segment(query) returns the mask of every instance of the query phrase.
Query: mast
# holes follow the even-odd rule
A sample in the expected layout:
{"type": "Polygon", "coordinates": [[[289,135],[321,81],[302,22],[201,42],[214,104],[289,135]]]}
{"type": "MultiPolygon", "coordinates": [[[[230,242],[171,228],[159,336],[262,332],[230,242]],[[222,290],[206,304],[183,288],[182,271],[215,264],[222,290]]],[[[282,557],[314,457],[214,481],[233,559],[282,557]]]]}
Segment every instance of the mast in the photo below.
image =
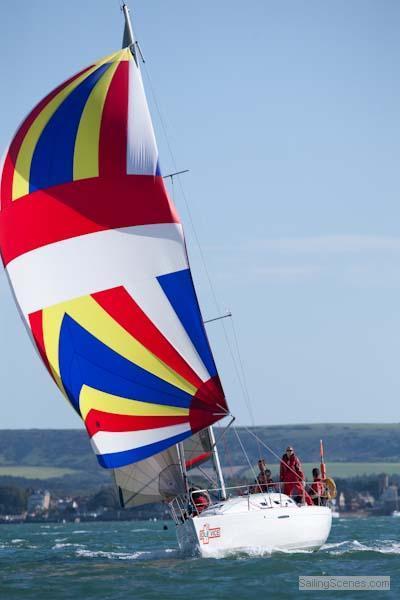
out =
{"type": "MultiPolygon", "coordinates": [[[[124,15],[125,23],[122,44],[122,48],[130,47],[129,48],[138,66],[136,51],[137,49],[143,62],[145,62],[141,49],[134,35],[129,9],[126,3],[124,1],[121,8],[124,15]]],[[[221,490],[221,495],[222,499],[226,499],[226,489],[215,438],[212,427],[208,427],[212,450],[212,454],[214,467],[221,490]]],[[[180,468],[186,491],[188,492],[188,480],[183,442],[176,444],[176,446],[180,468]]],[[[187,170],[164,176],[173,178],[176,175],[187,172],[187,170]]],[[[228,312],[227,315],[210,320],[212,321],[232,315],[228,312]]]]}
{"type": "Polygon", "coordinates": [[[130,14],[128,6],[124,2],[121,8],[124,15],[125,21],[124,33],[123,34],[122,48],[125,48],[129,46],[134,46],[135,42],[132,25],[130,17],[130,14]]]}
{"type": "Polygon", "coordinates": [[[188,493],[188,484],[187,473],[186,464],[185,460],[183,442],[176,444],[176,446],[178,454],[178,458],[182,476],[183,477],[185,489],[186,493],[188,493]]]}
{"type": "MultiPolygon", "coordinates": [[[[124,31],[123,35],[122,48],[130,47],[130,49],[137,63],[136,48],[137,47],[143,61],[144,61],[142,53],[134,34],[129,9],[125,1],[122,5],[121,9],[124,15],[125,23],[124,31]]],[[[209,432],[212,449],[213,461],[221,492],[222,499],[226,499],[226,489],[215,438],[212,427],[209,427],[209,432]]],[[[179,443],[176,445],[180,467],[186,490],[188,489],[188,483],[186,466],[183,443],[179,443]]],[[[165,176],[166,177],[172,177],[179,174],[187,172],[187,170],[165,176]]],[[[231,316],[230,313],[224,316],[231,316]]]]}
{"type": "Polygon", "coordinates": [[[223,500],[227,499],[226,498],[226,490],[225,483],[221,466],[219,458],[219,455],[214,434],[212,427],[209,427],[209,433],[212,446],[213,458],[214,465],[217,476],[221,490],[221,495],[223,500]]]}
{"type": "Polygon", "coordinates": [[[124,15],[125,20],[125,24],[122,43],[122,48],[129,47],[138,67],[138,61],[137,52],[138,52],[143,63],[145,62],[143,54],[139,44],[134,35],[132,24],[130,16],[130,12],[127,4],[123,3],[121,9],[124,15]]]}

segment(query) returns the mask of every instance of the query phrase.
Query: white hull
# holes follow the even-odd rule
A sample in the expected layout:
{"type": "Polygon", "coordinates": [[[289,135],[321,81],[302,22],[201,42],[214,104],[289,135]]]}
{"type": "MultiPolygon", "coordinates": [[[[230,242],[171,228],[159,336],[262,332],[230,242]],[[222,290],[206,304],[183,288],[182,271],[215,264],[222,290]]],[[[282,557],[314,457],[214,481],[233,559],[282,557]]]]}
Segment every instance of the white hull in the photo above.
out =
{"type": "Polygon", "coordinates": [[[184,553],[198,554],[204,557],[218,557],[237,552],[270,553],[280,551],[317,550],[327,541],[331,527],[331,508],[320,506],[298,506],[288,497],[278,494],[253,494],[249,498],[241,497],[231,499],[207,509],[199,516],[190,517],[182,523],[177,525],[177,537],[180,548],[184,553]]]}

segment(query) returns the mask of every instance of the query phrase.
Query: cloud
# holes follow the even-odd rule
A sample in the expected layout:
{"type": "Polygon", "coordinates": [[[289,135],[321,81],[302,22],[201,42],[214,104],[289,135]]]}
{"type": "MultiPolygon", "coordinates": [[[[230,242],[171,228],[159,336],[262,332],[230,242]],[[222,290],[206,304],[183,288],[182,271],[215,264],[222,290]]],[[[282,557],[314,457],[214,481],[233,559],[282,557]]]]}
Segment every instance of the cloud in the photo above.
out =
{"type": "Polygon", "coordinates": [[[318,275],[321,269],[317,266],[313,265],[307,265],[291,266],[280,265],[278,266],[264,266],[254,267],[252,270],[252,275],[263,280],[263,281],[273,283],[291,283],[304,281],[308,281],[318,275]]]}
{"type": "Polygon", "coordinates": [[[265,250],[271,252],[305,254],[334,254],[355,253],[383,251],[388,252],[396,252],[400,251],[400,237],[396,237],[372,235],[365,235],[353,234],[349,235],[334,234],[330,235],[289,238],[266,239],[253,242],[259,250],[265,250]]]}
{"type": "Polygon", "coordinates": [[[213,250],[214,257],[218,257],[220,269],[220,278],[225,280],[232,278],[232,272],[239,273],[243,282],[247,276],[250,283],[283,285],[290,284],[313,284],[318,282],[327,285],[335,285],[363,287],[387,287],[399,289],[400,285],[400,236],[349,234],[330,234],[319,236],[289,237],[262,239],[255,239],[238,246],[239,251],[235,254],[230,247],[228,252],[213,250]]]}

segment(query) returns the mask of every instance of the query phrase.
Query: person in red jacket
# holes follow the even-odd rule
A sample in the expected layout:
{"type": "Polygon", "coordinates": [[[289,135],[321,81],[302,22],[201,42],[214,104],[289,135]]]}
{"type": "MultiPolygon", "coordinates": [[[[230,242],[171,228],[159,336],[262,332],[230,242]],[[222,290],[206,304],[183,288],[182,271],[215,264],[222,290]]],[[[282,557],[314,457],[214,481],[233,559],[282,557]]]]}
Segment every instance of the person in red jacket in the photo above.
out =
{"type": "Polygon", "coordinates": [[[325,485],[323,481],[320,476],[320,472],[318,468],[314,468],[312,471],[313,477],[313,482],[310,487],[310,495],[315,505],[325,505],[326,503],[325,485]]]}
{"type": "Polygon", "coordinates": [[[207,492],[193,488],[189,489],[195,510],[199,514],[204,510],[210,505],[210,499],[207,492]]]}
{"type": "Polygon", "coordinates": [[[307,504],[312,505],[312,500],[304,488],[304,482],[305,478],[299,458],[295,455],[293,447],[288,446],[282,457],[280,467],[280,481],[283,482],[283,493],[293,497],[296,502],[301,503],[305,500],[307,504]]]}

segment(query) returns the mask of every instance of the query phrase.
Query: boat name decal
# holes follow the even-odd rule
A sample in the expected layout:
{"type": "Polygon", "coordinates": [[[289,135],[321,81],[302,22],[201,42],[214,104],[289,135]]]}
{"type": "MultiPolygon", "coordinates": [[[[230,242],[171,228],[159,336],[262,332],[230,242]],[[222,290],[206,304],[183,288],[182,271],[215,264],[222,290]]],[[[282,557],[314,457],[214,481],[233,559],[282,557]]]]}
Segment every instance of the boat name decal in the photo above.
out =
{"type": "Polygon", "coordinates": [[[220,527],[214,528],[210,528],[209,524],[204,524],[203,528],[200,530],[199,535],[200,541],[204,544],[209,544],[210,539],[217,538],[221,537],[221,529],[220,527]]]}

